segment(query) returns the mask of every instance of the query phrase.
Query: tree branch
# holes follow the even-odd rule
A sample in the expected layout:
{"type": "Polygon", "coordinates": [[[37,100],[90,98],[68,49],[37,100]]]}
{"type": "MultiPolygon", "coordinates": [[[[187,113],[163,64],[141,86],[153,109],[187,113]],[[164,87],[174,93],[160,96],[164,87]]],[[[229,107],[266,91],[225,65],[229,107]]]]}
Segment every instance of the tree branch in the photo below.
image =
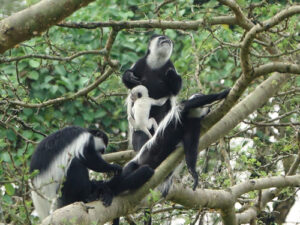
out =
{"type": "MultiPolygon", "coordinates": [[[[300,12],[300,6],[293,6],[277,14],[272,18],[264,22],[265,26],[261,27],[259,24],[251,27],[247,21],[241,22],[241,26],[247,30],[250,30],[246,35],[244,39],[241,51],[241,63],[243,71],[242,75],[236,82],[234,86],[229,94],[223,103],[218,106],[215,110],[210,113],[202,123],[203,130],[206,130],[213,125],[213,121],[217,121],[230,110],[230,109],[237,101],[243,92],[245,91],[249,84],[251,82],[257,77],[251,76],[254,71],[251,66],[249,57],[250,51],[250,45],[256,36],[257,32],[262,32],[264,29],[268,29],[277,24],[286,18],[296,14],[300,12]],[[263,30],[258,30],[262,28],[263,30]]],[[[239,7],[234,1],[230,0],[220,0],[220,2],[229,6],[234,9],[235,12],[239,11],[238,14],[243,14],[239,7]]],[[[267,47],[267,51],[272,54],[278,54],[277,49],[273,46],[267,47]]],[[[265,35],[256,38],[269,41],[270,39],[265,35]]],[[[237,20],[243,20],[244,16],[240,15],[237,20]]]]}
{"type": "Polygon", "coordinates": [[[15,61],[18,61],[29,58],[34,58],[45,59],[61,61],[69,61],[73,60],[73,59],[83,55],[90,54],[100,55],[104,55],[108,52],[104,49],[100,50],[94,50],[84,51],[78,52],[72,55],[65,57],[53,56],[37,54],[31,54],[17,57],[5,58],[7,57],[0,58],[0,63],[7,63],[15,61]]]}
{"type": "Polygon", "coordinates": [[[30,103],[18,101],[11,101],[7,99],[5,100],[0,101],[0,105],[1,104],[9,103],[9,104],[21,106],[27,108],[39,108],[44,107],[55,104],[63,102],[74,99],[81,96],[84,96],[94,89],[100,84],[104,81],[113,73],[113,69],[111,68],[109,68],[103,75],[98,77],[94,82],[85,88],[82,89],[75,93],[68,96],[58,97],[60,98],[53,99],[40,103],[30,103]]]}
{"type": "Polygon", "coordinates": [[[250,58],[250,48],[253,41],[259,33],[260,33],[269,29],[278,24],[285,19],[294,15],[300,13],[300,6],[292,6],[280,12],[274,16],[270,19],[267,20],[252,27],[250,31],[248,32],[247,33],[243,41],[241,51],[241,64],[244,76],[250,76],[254,73],[253,72],[252,66],[250,58]]]}
{"type": "Polygon", "coordinates": [[[238,24],[239,25],[247,30],[251,29],[254,25],[243,13],[240,7],[236,2],[237,1],[229,0],[217,0],[221,3],[227,6],[234,12],[236,19],[236,20],[238,24]]]}
{"type": "Polygon", "coordinates": [[[154,28],[169,29],[192,30],[196,30],[203,26],[204,24],[208,25],[212,25],[223,24],[234,25],[238,23],[235,18],[231,16],[220,16],[218,17],[214,17],[208,20],[201,19],[197,20],[187,21],[171,21],[152,19],[154,20],[119,21],[95,22],[82,22],[78,23],[72,22],[63,22],[56,25],[58,26],[70,28],[78,28],[93,29],[103,27],[110,27],[115,28],[118,30],[124,29],[143,28],[154,28]]]}
{"type": "Polygon", "coordinates": [[[112,162],[121,162],[128,161],[134,157],[135,156],[135,152],[132,150],[125,150],[127,151],[123,151],[112,153],[102,155],[102,158],[106,161],[111,163],[112,162]]]}
{"type": "Polygon", "coordinates": [[[258,77],[259,76],[268,74],[274,72],[285,73],[300,74],[300,65],[298,64],[294,64],[278,62],[272,62],[260,66],[254,69],[253,74],[254,77],[258,77]]]}
{"type": "Polygon", "coordinates": [[[61,1],[53,0],[44,0],[32,6],[14,14],[0,21],[0,54],[4,53],[5,51],[26,40],[28,40],[35,36],[37,36],[48,29],[53,25],[56,24],[73,13],[73,12],[86,5],[94,0],[59,0],[61,1]]]}
{"type": "Polygon", "coordinates": [[[263,178],[256,179],[243,182],[239,184],[235,185],[230,188],[226,190],[197,189],[196,191],[179,183],[174,184],[167,197],[167,199],[182,205],[188,208],[207,208],[220,209],[225,210],[232,207],[236,201],[236,199],[242,195],[251,191],[258,190],[267,189],[275,187],[279,187],[279,188],[291,186],[300,186],[300,175],[295,175],[293,176],[279,176],[263,178]]]}
{"type": "MultiPolygon", "coordinates": [[[[239,224],[246,223],[257,217],[258,213],[262,210],[261,209],[265,207],[267,203],[277,196],[278,196],[281,190],[282,186],[278,187],[277,185],[277,189],[273,190],[267,190],[262,193],[261,201],[258,206],[258,202],[253,206],[241,213],[237,215],[237,220],[239,224]]],[[[283,179],[287,177],[288,176],[293,177],[297,177],[300,175],[294,176],[290,176],[295,174],[297,169],[299,168],[300,160],[300,144],[299,145],[298,154],[291,167],[286,177],[282,177],[283,179]]],[[[298,143],[300,143],[300,136],[298,134],[298,143]]],[[[300,181],[300,178],[297,179],[298,185],[300,181]]],[[[272,181],[276,183],[276,180],[272,181]]]]}
{"type": "Polygon", "coordinates": [[[230,188],[230,189],[232,193],[235,198],[239,197],[242,195],[251,191],[257,190],[268,189],[272,187],[282,188],[288,186],[300,186],[300,175],[296,175],[292,176],[282,176],[272,177],[262,178],[255,180],[249,180],[249,181],[238,184],[230,188]]]}

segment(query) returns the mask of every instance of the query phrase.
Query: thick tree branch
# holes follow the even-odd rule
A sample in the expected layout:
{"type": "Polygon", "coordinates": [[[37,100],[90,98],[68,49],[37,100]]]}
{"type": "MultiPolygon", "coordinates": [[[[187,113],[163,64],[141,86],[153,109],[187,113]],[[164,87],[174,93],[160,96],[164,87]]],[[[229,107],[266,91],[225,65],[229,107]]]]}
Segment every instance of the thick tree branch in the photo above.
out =
{"type": "Polygon", "coordinates": [[[261,178],[256,180],[252,180],[236,185],[231,188],[230,189],[232,193],[235,198],[239,197],[243,194],[247,193],[251,191],[256,190],[268,189],[272,187],[282,188],[288,186],[300,186],[300,175],[296,175],[292,176],[281,176],[273,177],[261,178]]]}
{"type": "Polygon", "coordinates": [[[112,153],[102,155],[102,158],[106,161],[111,163],[112,162],[121,162],[128,161],[135,156],[135,152],[132,150],[125,150],[127,151],[123,151],[112,153]]]}
{"type": "Polygon", "coordinates": [[[144,28],[154,28],[169,29],[192,30],[196,30],[203,26],[204,24],[208,25],[212,25],[223,24],[233,25],[237,23],[235,18],[231,16],[222,16],[218,17],[214,17],[208,20],[198,19],[200,20],[182,21],[176,21],[156,20],[158,19],[150,20],[124,21],[118,21],[96,22],[82,22],[78,23],[72,22],[61,22],[58,26],[70,28],[78,28],[93,29],[101,27],[110,27],[115,28],[119,30],[123,29],[144,28]]]}
{"type": "MultiPolygon", "coordinates": [[[[200,140],[199,147],[201,149],[207,148],[210,144],[219,139],[226,133],[232,129],[245,118],[263,105],[271,97],[275,94],[284,83],[288,80],[290,76],[283,74],[276,73],[270,77],[259,85],[255,90],[244,99],[236,105],[220,120],[209,130],[202,136],[200,140]],[[216,126],[218,126],[218,129],[212,129],[216,126]]],[[[208,122],[206,121],[210,119],[208,114],[208,116],[204,118],[202,124],[208,122]]]]}
{"type": "Polygon", "coordinates": [[[4,53],[7,50],[22,42],[40,34],[70,15],[75,11],[93,1],[94,0],[59,0],[61,1],[53,0],[44,0],[32,6],[10,16],[0,21],[0,54],[4,53]]]}
{"type": "Polygon", "coordinates": [[[254,24],[245,16],[240,7],[236,2],[237,1],[229,0],[217,0],[221,3],[227,6],[234,12],[236,19],[238,25],[239,25],[247,30],[251,29],[251,26],[252,28],[254,24]]]}
{"type": "MultiPolygon", "coordinates": [[[[300,187],[300,175],[295,175],[293,176],[281,176],[262,178],[246,181],[239,184],[235,185],[230,188],[226,190],[220,190],[198,189],[194,191],[190,188],[178,183],[174,184],[168,195],[167,199],[180,204],[188,208],[208,208],[226,210],[232,208],[237,198],[246,193],[256,190],[268,189],[274,187],[282,188],[285,187],[295,186],[300,187]]],[[[234,224],[230,218],[230,222],[224,224],[234,224]]],[[[238,222],[240,222],[240,218],[239,216],[238,222]]],[[[230,217],[235,218],[233,215],[230,217]]],[[[230,212],[231,210],[227,211],[230,212]]]]}
{"type": "Polygon", "coordinates": [[[300,74],[300,65],[298,64],[294,64],[278,62],[273,62],[263,65],[260,66],[254,69],[253,74],[254,77],[258,77],[259,76],[268,74],[274,72],[285,73],[300,74]]]}

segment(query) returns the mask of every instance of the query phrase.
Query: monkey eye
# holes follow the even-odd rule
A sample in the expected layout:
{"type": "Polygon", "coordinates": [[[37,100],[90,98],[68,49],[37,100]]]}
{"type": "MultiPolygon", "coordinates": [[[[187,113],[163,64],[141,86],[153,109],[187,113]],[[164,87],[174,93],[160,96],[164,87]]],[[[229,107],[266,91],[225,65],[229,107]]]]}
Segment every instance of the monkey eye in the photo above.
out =
{"type": "Polygon", "coordinates": [[[142,96],[142,95],[139,91],[137,94],[138,98],[141,98],[142,96]]]}

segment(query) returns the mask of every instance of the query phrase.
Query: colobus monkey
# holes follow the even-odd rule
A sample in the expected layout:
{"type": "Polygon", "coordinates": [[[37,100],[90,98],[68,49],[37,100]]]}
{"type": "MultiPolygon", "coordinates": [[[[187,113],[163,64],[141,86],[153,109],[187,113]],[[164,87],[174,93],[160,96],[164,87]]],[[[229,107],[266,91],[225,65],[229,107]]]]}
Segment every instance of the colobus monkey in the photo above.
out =
{"type": "Polygon", "coordinates": [[[151,106],[156,105],[160,106],[164,104],[167,100],[167,98],[166,97],[158,99],[153,99],[149,97],[147,88],[143,85],[139,85],[135,87],[130,91],[130,96],[129,96],[132,101],[133,106],[132,107],[128,116],[128,120],[131,125],[135,131],[140,130],[147,134],[149,138],[153,137],[149,131],[153,126],[155,132],[158,126],[156,121],[153,117],[149,118],[151,106]]]}
{"type": "MultiPolygon", "coordinates": [[[[152,175],[154,171],[176,148],[179,143],[183,142],[183,144],[187,166],[194,179],[193,189],[196,188],[198,181],[198,176],[195,169],[197,157],[201,122],[202,118],[207,114],[209,110],[207,107],[201,108],[205,105],[224,98],[228,95],[229,90],[224,91],[216,94],[202,95],[196,95],[173,108],[167,115],[159,125],[158,129],[150,140],[145,144],[137,155],[130,161],[126,164],[122,171],[121,175],[116,176],[106,183],[113,193],[114,196],[124,191],[138,188],[144,184],[152,175]]],[[[103,204],[109,205],[112,201],[107,201],[103,204]]]]}
{"type": "Polygon", "coordinates": [[[115,175],[121,173],[122,168],[118,165],[110,164],[103,160],[101,156],[105,149],[108,143],[108,137],[101,130],[88,129],[72,126],[58,131],[48,136],[40,142],[32,156],[30,167],[30,171],[39,170],[39,174],[32,179],[32,200],[39,217],[42,220],[50,214],[56,209],[77,201],[89,202],[100,198],[99,194],[104,193],[101,197],[105,200],[107,192],[103,181],[97,181],[89,179],[88,169],[98,172],[113,172],[115,175]]]}
{"type": "MultiPolygon", "coordinates": [[[[150,118],[154,118],[158,125],[160,122],[170,110],[172,105],[176,102],[174,98],[180,91],[182,83],[181,77],[177,73],[173,64],[170,59],[173,49],[173,43],[167,36],[159,35],[153,35],[150,39],[146,55],[138,60],[132,67],[123,74],[122,79],[123,82],[127,88],[131,89],[138,85],[144,85],[148,90],[149,96],[150,98],[159,99],[165,97],[170,98],[161,106],[151,106],[150,118]]],[[[136,145],[135,149],[139,149],[149,138],[144,132],[136,131],[129,135],[129,140],[132,141],[134,146],[136,145]]],[[[131,99],[127,99],[129,108],[131,104],[131,99]]],[[[129,110],[127,110],[129,115],[129,110]]]]}

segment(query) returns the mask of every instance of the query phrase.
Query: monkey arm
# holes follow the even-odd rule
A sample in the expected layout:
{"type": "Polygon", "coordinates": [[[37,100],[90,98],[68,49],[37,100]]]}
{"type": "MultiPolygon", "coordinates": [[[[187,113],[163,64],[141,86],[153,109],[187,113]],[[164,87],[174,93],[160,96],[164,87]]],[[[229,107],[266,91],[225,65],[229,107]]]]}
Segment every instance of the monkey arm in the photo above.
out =
{"type": "Polygon", "coordinates": [[[141,84],[140,78],[134,75],[134,72],[131,70],[126,70],[122,76],[122,81],[125,85],[127,88],[131,89],[136,86],[140,84],[141,84]]]}
{"type": "Polygon", "coordinates": [[[204,106],[204,105],[213,103],[215,101],[220,100],[226,98],[226,97],[230,91],[230,89],[228,89],[226,90],[216,94],[202,95],[195,96],[194,98],[187,100],[182,102],[184,106],[184,110],[188,110],[192,108],[195,108],[204,106]]]}
{"type": "Polygon", "coordinates": [[[165,103],[169,98],[170,97],[162,97],[164,98],[156,99],[150,98],[151,105],[155,105],[160,106],[164,105],[165,103]]]}
{"type": "Polygon", "coordinates": [[[128,116],[128,120],[131,126],[135,129],[136,127],[137,126],[135,121],[132,116],[128,116]]]}
{"type": "Polygon", "coordinates": [[[170,68],[166,73],[165,80],[166,78],[167,83],[171,90],[171,92],[173,95],[177,95],[179,92],[182,86],[182,80],[180,76],[177,73],[174,68],[170,68]]]}
{"type": "Polygon", "coordinates": [[[99,172],[115,172],[113,173],[118,174],[122,171],[122,167],[116,164],[110,164],[105,161],[101,156],[100,153],[96,152],[95,149],[93,138],[92,135],[84,147],[83,152],[84,153],[79,156],[80,161],[88,168],[94,171],[99,172]]]}

